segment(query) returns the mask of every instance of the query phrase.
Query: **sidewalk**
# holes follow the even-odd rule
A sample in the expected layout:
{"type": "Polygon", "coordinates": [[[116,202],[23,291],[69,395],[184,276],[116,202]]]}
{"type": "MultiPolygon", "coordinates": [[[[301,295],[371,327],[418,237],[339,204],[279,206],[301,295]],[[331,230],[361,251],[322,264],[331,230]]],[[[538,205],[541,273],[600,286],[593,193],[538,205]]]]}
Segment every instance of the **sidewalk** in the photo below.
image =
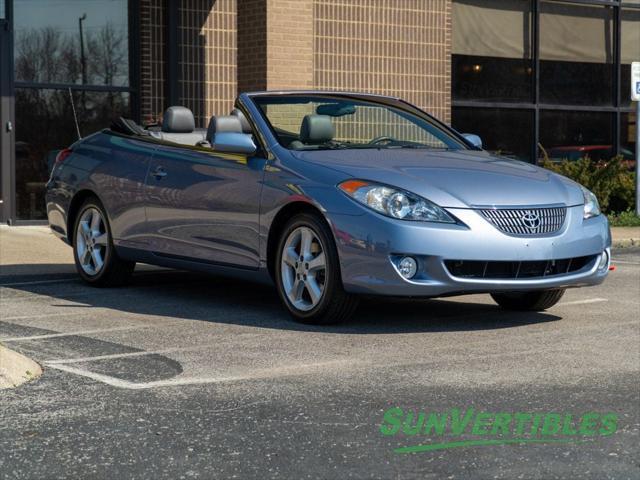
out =
{"type": "Polygon", "coordinates": [[[640,246],[640,227],[611,227],[612,239],[612,243],[614,248],[623,248],[633,246],[640,246]]]}

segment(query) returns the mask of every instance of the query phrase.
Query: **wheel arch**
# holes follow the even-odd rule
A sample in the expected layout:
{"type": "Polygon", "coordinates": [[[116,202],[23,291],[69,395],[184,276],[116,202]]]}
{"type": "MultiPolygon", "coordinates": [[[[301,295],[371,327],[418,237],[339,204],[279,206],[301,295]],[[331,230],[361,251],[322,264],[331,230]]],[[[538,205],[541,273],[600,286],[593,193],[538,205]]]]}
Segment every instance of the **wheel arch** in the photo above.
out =
{"type": "Polygon", "coordinates": [[[274,278],[278,242],[282,231],[290,218],[301,213],[308,213],[316,216],[326,223],[329,228],[332,232],[331,224],[326,217],[320,208],[312,203],[307,201],[296,200],[285,205],[279,210],[272,220],[269,230],[267,244],[267,266],[269,274],[274,278]]]}
{"type": "Polygon", "coordinates": [[[95,198],[104,208],[104,204],[101,200],[99,196],[95,191],[88,189],[82,189],[75,193],[69,205],[67,216],[67,240],[70,245],[73,245],[74,239],[74,234],[73,230],[80,208],[88,198],[95,198]]]}

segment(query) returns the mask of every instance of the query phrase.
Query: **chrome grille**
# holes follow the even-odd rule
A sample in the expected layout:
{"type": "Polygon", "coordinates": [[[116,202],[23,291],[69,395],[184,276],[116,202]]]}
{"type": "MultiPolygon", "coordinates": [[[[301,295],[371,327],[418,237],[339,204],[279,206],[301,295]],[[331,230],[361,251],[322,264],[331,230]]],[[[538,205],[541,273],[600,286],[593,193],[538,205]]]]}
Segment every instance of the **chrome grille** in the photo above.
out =
{"type": "Polygon", "coordinates": [[[550,208],[512,209],[480,209],[481,214],[492,224],[501,231],[508,234],[526,236],[556,233],[563,226],[566,215],[566,207],[552,207],[550,208]]]}

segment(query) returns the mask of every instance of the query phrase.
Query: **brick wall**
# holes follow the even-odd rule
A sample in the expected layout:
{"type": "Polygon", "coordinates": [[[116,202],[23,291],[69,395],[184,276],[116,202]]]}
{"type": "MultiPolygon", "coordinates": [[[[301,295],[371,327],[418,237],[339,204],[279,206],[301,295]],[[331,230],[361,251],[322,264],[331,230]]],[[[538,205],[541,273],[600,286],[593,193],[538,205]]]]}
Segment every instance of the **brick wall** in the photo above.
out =
{"type": "Polygon", "coordinates": [[[450,122],[450,105],[451,89],[450,78],[451,22],[451,0],[445,0],[341,0],[314,0],[315,37],[314,52],[314,86],[320,89],[361,91],[398,96],[425,109],[445,122],[450,122]]]}
{"type": "Polygon", "coordinates": [[[314,31],[314,0],[268,0],[267,61],[267,69],[268,89],[273,90],[298,89],[309,89],[314,87],[313,63],[314,31]]]}
{"type": "Polygon", "coordinates": [[[267,0],[240,0],[237,21],[238,40],[237,62],[238,92],[266,90],[267,86],[267,0]]]}
{"type": "Polygon", "coordinates": [[[179,80],[180,103],[193,111],[197,126],[206,127],[212,115],[228,114],[233,107],[234,100],[237,95],[236,32],[236,0],[181,0],[179,14],[180,75],[179,80]]]}
{"type": "MultiPolygon", "coordinates": [[[[179,14],[179,77],[180,102],[194,111],[198,126],[205,127],[211,115],[229,113],[238,91],[293,89],[353,90],[399,96],[423,108],[446,122],[450,121],[451,95],[451,0],[181,0],[179,14]]],[[[163,0],[140,0],[141,20],[141,106],[143,119],[162,110],[165,104],[164,26],[166,22],[163,0]]]]}
{"type": "Polygon", "coordinates": [[[140,14],[140,29],[139,33],[140,47],[140,103],[141,117],[144,122],[152,121],[165,107],[165,78],[164,35],[165,13],[163,6],[163,0],[140,0],[139,8],[140,14]]]}

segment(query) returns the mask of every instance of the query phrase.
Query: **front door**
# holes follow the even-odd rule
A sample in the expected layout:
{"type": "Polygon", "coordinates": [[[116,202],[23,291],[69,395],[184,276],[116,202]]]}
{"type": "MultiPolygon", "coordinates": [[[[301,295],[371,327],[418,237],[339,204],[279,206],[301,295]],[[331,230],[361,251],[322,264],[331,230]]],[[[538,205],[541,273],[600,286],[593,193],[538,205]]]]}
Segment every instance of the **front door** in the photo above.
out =
{"type": "Polygon", "coordinates": [[[167,146],[160,146],[156,151],[151,163],[146,182],[147,205],[146,209],[147,227],[153,253],[186,260],[251,268],[259,268],[259,204],[265,159],[234,154],[216,153],[209,149],[167,146]]]}
{"type": "Polygon", "coordinates": [[[11,6],[10,1],[0,0],[0,203],[0,221],[12,220],[13,200],[13,121],[12,117],[13,105],[13,90],[12,85],[13,79],[12,50],[12,32],[10,14],[11,6]]]}

